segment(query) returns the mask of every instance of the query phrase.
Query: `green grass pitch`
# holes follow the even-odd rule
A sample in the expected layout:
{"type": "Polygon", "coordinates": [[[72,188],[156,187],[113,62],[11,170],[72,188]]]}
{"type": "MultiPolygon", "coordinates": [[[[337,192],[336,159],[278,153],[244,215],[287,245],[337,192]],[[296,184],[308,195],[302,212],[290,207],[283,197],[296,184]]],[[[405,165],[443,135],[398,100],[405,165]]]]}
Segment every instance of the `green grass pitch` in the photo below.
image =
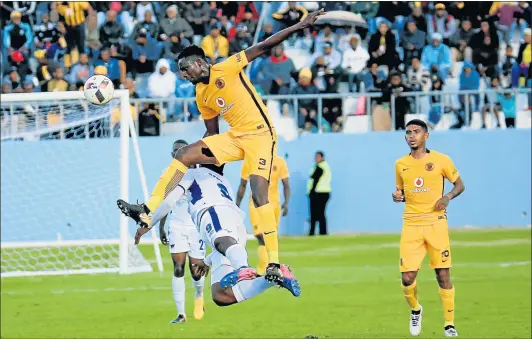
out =
{"type": "MultiPolygon", "coordinates": [[[[157,272],[124,276],[113,274],[21,278],[6,278],[1,280],[1,338],[8,338],[226,338],[304,338],[311,335],[320,338],[409,338],[408,324],[409,310],[401,294],[398,251],[399,235],[364,235],[281,239],[281,260],[291,265],[302,286],[302,296],[297,300],[287,291],[274,288],[252,300],[225,308],[217,307],[210,299],[210,287],[206,287],[206,316],[201,322],[193,319],[193,289],[187,272],[187,311],[190,322],[180,325],[168,324],[176,313],[171,290],[171,266],[169,256],[163,247],[166,271],[161,274],[157,272]]],[[[531,338],[531,229],[510,230],[494,229],[469,231],[456,229],[451,232],[454,265],[452,275],[456,290],[456,324],[461,338],[531,338]]],[[[443,314],[436,281],[426,259],[418,280],[420,300],[425,309],[421,337],[443,337],[443,314]]],[[[256,262],[255,241],[249,241],[248,248],[252,264],[256,262]]],[[[153,259],[152,246],[141,246],[147,258],[153,259]]]]}

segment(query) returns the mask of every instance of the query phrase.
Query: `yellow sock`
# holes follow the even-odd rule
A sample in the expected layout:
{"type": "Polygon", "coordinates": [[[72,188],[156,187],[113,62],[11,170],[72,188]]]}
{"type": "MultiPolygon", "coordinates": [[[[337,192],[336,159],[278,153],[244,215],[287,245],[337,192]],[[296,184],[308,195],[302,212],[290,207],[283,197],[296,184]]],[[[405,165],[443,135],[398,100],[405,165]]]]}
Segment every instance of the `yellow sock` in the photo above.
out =
{"type": "Polygon", "coordinates": [[[268,259],[269,261],[268,253],[265,246],[263,245],[259,245],[258,250],[258,258],[257,273],[262,276],[265,275],[266,268],[269,262],[268,259]]]}
{"type": "Polygon", "coordinates": [[[418,301],[417,281],[415,280],[412,285],[406,286],[402,285],[403,294],[410,308],[415,311],[419,311],[420,309],[420,305],[418,301]]]}
{"type": "Polygon", "coordinates": [[[184,164],[177,160],[173,159],[170,165],[161,176],[157,182],[146,205],[152,213],[154,212],[168,194],[174,189],[175,189],[185,174],[187,170],[187,168],[184,164]]]}
{"type": "Polygon", "coordinates": [[[273,205],[269,203],[256,209],[259,215],[259,226],[262,232],[268,257],[270,263],[279,263],[278,248],[278,238],[276,226],[276,220],[273,205]]]}
{"type": "Polygon", "coordinates": [[[440,288],[439,293],[442,303],[445,323],[444,326],[452,325],[454,326],[455,293],[455,289],[453,285],[453,288],[449,289],[444,289],[440,288]]]}

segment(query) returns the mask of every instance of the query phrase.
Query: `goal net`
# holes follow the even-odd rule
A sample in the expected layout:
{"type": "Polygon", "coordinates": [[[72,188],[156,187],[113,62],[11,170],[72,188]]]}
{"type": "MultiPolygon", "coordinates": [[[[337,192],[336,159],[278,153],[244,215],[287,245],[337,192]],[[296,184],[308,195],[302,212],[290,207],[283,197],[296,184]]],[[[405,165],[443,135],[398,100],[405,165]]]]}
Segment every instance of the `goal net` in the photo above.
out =
{"type": "MultiPolygon", "coordinates": [[[[134,130],[128,92],[124,90],[116,90],[114,99],[105,106],[96,106],[88,103],[81,92],[27,93],[1,95],[1,253],[1,277],[112,272],[127,273],[152,271],[152,265],[132,242],[136,226],[120,214],[115,201],[120,198],[127,201],[130,190],[137,196],[148,195],[135,133],[128,133],[134,130]],[[129,180],[130,170],[141,175],[140,179],[133,177],[129,180]]],[[[158,269],[163,270],[158,245],[154,242],[154,252],[145,252],[147,256],[155,259],[158,269]]]]}

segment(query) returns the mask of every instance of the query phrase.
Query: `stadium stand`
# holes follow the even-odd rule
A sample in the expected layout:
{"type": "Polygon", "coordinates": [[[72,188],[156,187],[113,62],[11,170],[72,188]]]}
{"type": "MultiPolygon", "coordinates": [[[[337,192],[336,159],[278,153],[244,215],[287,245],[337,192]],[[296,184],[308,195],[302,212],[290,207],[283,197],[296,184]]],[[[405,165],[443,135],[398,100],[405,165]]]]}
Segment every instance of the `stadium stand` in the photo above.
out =
{"type": "Polygon", "coordinates": [[[77,90],[99,65],[105,67],[107,74],[118,88],[132,88],[139,115],[145,99],[160,99],[163,104],[157,106],[166,124],[200,119],[194,103],[176,103],[174,100],[193,97],[193,88],[177,75],[161,74],[161,69],[176,72],[175,58],[183,48],[192,44],[203,46],[213,63],[218,62],[306,16],[308,12],[323,7],[327,11],[361,14],[367,23],[334,23],[317,26],[289,39],[282,48],[274,49],[271,55],[256,61],[248,68],[252,81],[267,101],[268,95],[289,95],[285,99],[273,98],[268,106],[279,122],[287,125],[287,135],[293,136],[293,128],[305,133],[338,132],[364,133],[376,127],[368,113],[381,110],[395,119],[391,126],[401,129],[410,118],[422,117],[436,128],[489,128],[506,127],[504,117],[516,117],[516,127],[530,127],[532,94],[516,90],[532,86],[532,71],[530,67],[532,4],[528,2],[483,2],[476,6],[460,2],[292,2],[271,3],[251,2],[133,2],[129,1],[93,2],[37,2],[3,1],[1,6],[2,38],[2,93],[77,90]],[[291,95],[305,93],[330,95],[320,100],[298,99],[290,100],[291,95]],[[391,82],[396,73],[399,83],[391,82]]]}

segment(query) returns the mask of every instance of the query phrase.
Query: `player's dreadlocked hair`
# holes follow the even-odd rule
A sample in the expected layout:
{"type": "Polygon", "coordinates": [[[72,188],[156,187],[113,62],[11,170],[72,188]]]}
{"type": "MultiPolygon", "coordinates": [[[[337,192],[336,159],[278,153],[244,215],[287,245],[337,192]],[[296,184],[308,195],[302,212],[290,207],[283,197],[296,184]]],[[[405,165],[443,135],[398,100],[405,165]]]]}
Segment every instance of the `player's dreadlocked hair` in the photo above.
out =
{"type": "Polygon", "coordinates": [[[423,128],[426,133],[428,131],[428,127],[426,123],[423,121],[419,119],[413,119],[408,122],[405,127],[407,127],[411,125],[419,126],[423,128]]]}
{"type": "Polygon", "coordinates": [[[188,57],[193,56],[199,57],[205,60],[206,60],[205,51],[204,53],[203,49],[197,46],[193,45],[191,45],[182,50],[178,56],[177,61],[188,57]]]}
{"type": "Polygon", "coordinates": [[[181,144],[188,145],[188,142],[182,139],[179,139],[175,141],[174,144],[174,145],[177,144],[181,144]]]}

